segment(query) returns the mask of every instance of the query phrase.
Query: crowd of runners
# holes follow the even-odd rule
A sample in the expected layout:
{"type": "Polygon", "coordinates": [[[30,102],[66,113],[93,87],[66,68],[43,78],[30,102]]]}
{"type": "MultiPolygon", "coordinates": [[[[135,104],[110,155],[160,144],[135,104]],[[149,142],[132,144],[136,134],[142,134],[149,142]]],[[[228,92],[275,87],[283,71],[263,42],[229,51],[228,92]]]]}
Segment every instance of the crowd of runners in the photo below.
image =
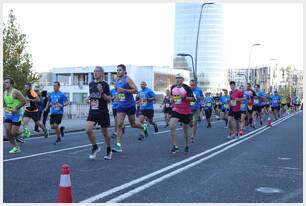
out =
{"type": "MultiPolygon", "coordinates": [[[[258,85],[254,85],[254,90],[251,84],[237,85],[233,80],[229,84],[229,91],[225,89],[213,96],[210,91],[204,91],[198,87],[196,80],[191,80],[188,85],[184,83],[184,77],[180,74],[176,74],[176,83],[167,90],[160,106],[164,111],[165,127],[170,127],[171,145],[170,152],[174,154],[179,151],[176,131],[178,123],[182,128],[185,142],[184,149],[185,154],[189,154],[189,141],[194,142],[202,135],[197,135],[198,125],[205,120],[207,128],[212,128],[211,120],[213,115],[219,120],[224,122],[224,128],[228,130],[227,138],[232,139],[243,135],[248,131],[264,124],[264,119],[277,119],[292,112],[295,112],[303,107],[301,98],[296,96],[281,96],[275,90],[272,94],[263,92],[258,85]]],[[[139,131],[138,141],[142,141],[148,134],[149,124],[153,126],[156,133],[160,130],[154,119],[154,105],[157,101],[156,95],[152,89],[147,87],[146,82],[142,81],[139,90],[134,82],[127,74],[126,65],[120,64],[117,68],[117,80],[111,84],[115,87],[111,90],[105,79],[103,67],[96,66],[94,70],[94,80],[89,83],[89,95],[88,99],[89,111],[85,130],[92,147],[89,158],[94,160],[101,149],[97,144],[93,129],[98,123],[107,146],[104,159],[110,160],[113,152],[119,153],[123,152],[122,137],[125,132],[124,122],[127,115],[130,126],[139,131]],[[110,135],[108,131],[110,124],[110,113],[108,107],[108,103],[112,103],[112,112],[115,122],[115,132],[110,135]]],[[[60,82],[54,82],[54,91],[48,94],[44,90],[41,95],[32,88],[32,83],[25,84],[25,94],[14,88],[14,80],[10,78],[4,78],[4,85],[4,122],[6,133],[12,147],[8,153],[21,153],[20,143],[24,143],[24,139],[31,136],[28,124],[31,119],[35,122],[35,131],[42,129],[45,138],[49,137],[49,132],[46,128],[46,120],[50,112],[50,125],[55,131],[57,137],[54,144],[60,144],[64,135],[65,127],[61,126],[65,106],[69,104],[68,98],[60,90],[60,82]]]]}

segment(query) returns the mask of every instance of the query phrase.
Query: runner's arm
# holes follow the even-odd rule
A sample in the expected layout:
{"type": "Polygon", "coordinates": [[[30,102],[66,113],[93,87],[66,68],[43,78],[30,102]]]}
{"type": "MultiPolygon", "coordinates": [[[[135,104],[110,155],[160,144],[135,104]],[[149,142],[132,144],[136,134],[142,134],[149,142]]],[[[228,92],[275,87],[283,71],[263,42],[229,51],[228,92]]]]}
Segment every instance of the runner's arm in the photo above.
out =
{"type": "Polygon", "coordinates": [[[128,77],[127,82],[127,83],[130,87],[132,89],[123,89],[124,91],[129,93],[136,94],[138,93],[138,90],[136,85],[133,81],[133,80],[128,77]]]}
{"type": "Polygon", "coordinates": [[[20,93],[22,92],[16,91],[15,90],[14,95],[18,100],[20,100],[21,103],[18,105],[17,105],[15,109],[18,110],[23,107],[26,103],[26,98],[20,93]]]}

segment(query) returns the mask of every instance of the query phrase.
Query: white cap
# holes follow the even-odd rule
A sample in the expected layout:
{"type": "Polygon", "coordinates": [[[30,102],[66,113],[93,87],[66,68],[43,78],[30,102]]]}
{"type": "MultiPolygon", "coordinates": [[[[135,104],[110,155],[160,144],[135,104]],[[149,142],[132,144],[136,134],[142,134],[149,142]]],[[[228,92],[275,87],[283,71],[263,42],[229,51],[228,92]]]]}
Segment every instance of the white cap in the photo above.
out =
{"type": "Polygon", "coordinates": [[[176,78],[184,78],[182,74],[180,73],[178,74],[176,74],[176,78]]]}

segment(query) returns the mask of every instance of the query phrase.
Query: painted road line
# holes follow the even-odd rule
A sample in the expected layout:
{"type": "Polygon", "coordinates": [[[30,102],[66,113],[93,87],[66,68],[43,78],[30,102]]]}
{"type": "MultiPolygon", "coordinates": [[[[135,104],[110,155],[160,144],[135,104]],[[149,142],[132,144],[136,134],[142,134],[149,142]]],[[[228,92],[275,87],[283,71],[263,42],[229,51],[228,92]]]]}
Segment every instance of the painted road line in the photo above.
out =
{"type": "MultiPolygon", "coordinates": [[[[101,193],[93,196],[81,201],[81,203],[89,203],[94,202],[98,200],[113,194],[117,192],[125,189],[129,187],[144,181],[155,176],[174,168],[199,157],[223,147],[232,143],[238,141],[238,139],[234,139],[217,146],[205,151],[193,156],[186,159],[170,165],[164,168],[158,170],[154,172],[141,177],[124,184],[113,188],[104,192],[101,193]]],[[[241,136],[241,138],[242,138],[255,133],[264,128],[259,128],[245,135],[241,136]]],[[[280,121],[281,119],[277,120],[280,121]]]]}
{"type": "MultiPolygon", "coordinates": [[[[7,159],[5,160],[3,160],[3,162],[7,162],[14,161],[22,159],[26,159],[39,156],[55,153],[59,153],[60,152],[72,150],[85,147],[91,146],[91,144],[86,144],[88,145],[83,145],[79,146],[66,148],[57,150],[50,151],[48,152],[38,153],[31,155],[19,157],[7,159]]],[[[98,142],[100,143],[96,143],[99,144],[103,144],[103,142],[98,142]]]]}
{"type": "MultiPolygon", "coordinates": [[[[265,131],[269,129],[270,129],[270,127],[266,127],[260,131],[250,136],[232,144],[224,148],[205,157],[201,159],[189,164],[170,173],[160,177],[145,184],[141,186],[139,186],[132,190],[112,199],[106,202],[107,203],[115,203],[120,202],[134,195],[159,183],[182,172],[191,168],[209,159],[213,158],[213,157],[226,151],[233,147],[242,143],[265,131]]],[[[276,123],[276,125],[281,123],[291,117],[287,117],[287,118],[283,120],[276,123]]]]}

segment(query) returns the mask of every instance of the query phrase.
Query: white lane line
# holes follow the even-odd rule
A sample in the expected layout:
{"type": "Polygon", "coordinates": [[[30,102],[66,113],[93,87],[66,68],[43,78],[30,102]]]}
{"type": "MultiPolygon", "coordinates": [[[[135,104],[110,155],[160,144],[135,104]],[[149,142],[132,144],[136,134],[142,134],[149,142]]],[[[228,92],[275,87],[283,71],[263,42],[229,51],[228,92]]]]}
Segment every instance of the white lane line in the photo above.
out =
{"type": "MultiPolygon", "coordinates": [[[[189,162],[196,158],[200,157],[208,153],[218,149],[234,142],[238,141],[238,139],[234,139],[217,146],[205,151],[193,156],[186,159],[170,165],[166,167],[149,174],[136,179],[119,186],[115,187],[111,189],[101,193],[88,198],[79,202],[83,203],[91,203],[120,191],[125,189],[129,187],[144,181],[150,178],[169,170],[181,165],[187,162],[189,162]]],[[[241,136],[241,138],[242,138],[257,132],[258,131],[264,128],[259,128],[245,135],[241,136]]],[[[283,118],[276,120],[279,121],[283,118]]]]}
{"type": "MultiPolygon", "coordinates": [[[[2,161],[5,162],[13,161],[17,160],[30,158],[44,155],[49,154],[56,153],[64,151],[72,150],[85,147],[91,146],[91,144],[86,144],[88,145],[84,145],[73,147],[71,147],[63,149],[55,150],[47,152],[33,154],[33,155],[24,156],[20,157],[12,158],[4,160],[2,161]]],[[[98,142],[100,143],[96,143],[99,144],[103,144],[103,142],[98,142]]]]}
{"type": "MultiPolygon", "coordinates": [[[[262,130],[250,136],[232,144],[224,148],[205,157],[201,159],[187,165],[170,173],[160,177],[141,186],[137,187],[134,189],[110,200],[105,203],[116,203],[126,199],[156,184],[176,175],[197,165],[207,160],[212,158],[217,155],[224,152],[229,149],[246,141],[263,132],[271,128],[267,127],[262,130]]],[[[275,124],[279,124],[284,121],[291,117],[289,117],[285,119],[275,124]]]]}

